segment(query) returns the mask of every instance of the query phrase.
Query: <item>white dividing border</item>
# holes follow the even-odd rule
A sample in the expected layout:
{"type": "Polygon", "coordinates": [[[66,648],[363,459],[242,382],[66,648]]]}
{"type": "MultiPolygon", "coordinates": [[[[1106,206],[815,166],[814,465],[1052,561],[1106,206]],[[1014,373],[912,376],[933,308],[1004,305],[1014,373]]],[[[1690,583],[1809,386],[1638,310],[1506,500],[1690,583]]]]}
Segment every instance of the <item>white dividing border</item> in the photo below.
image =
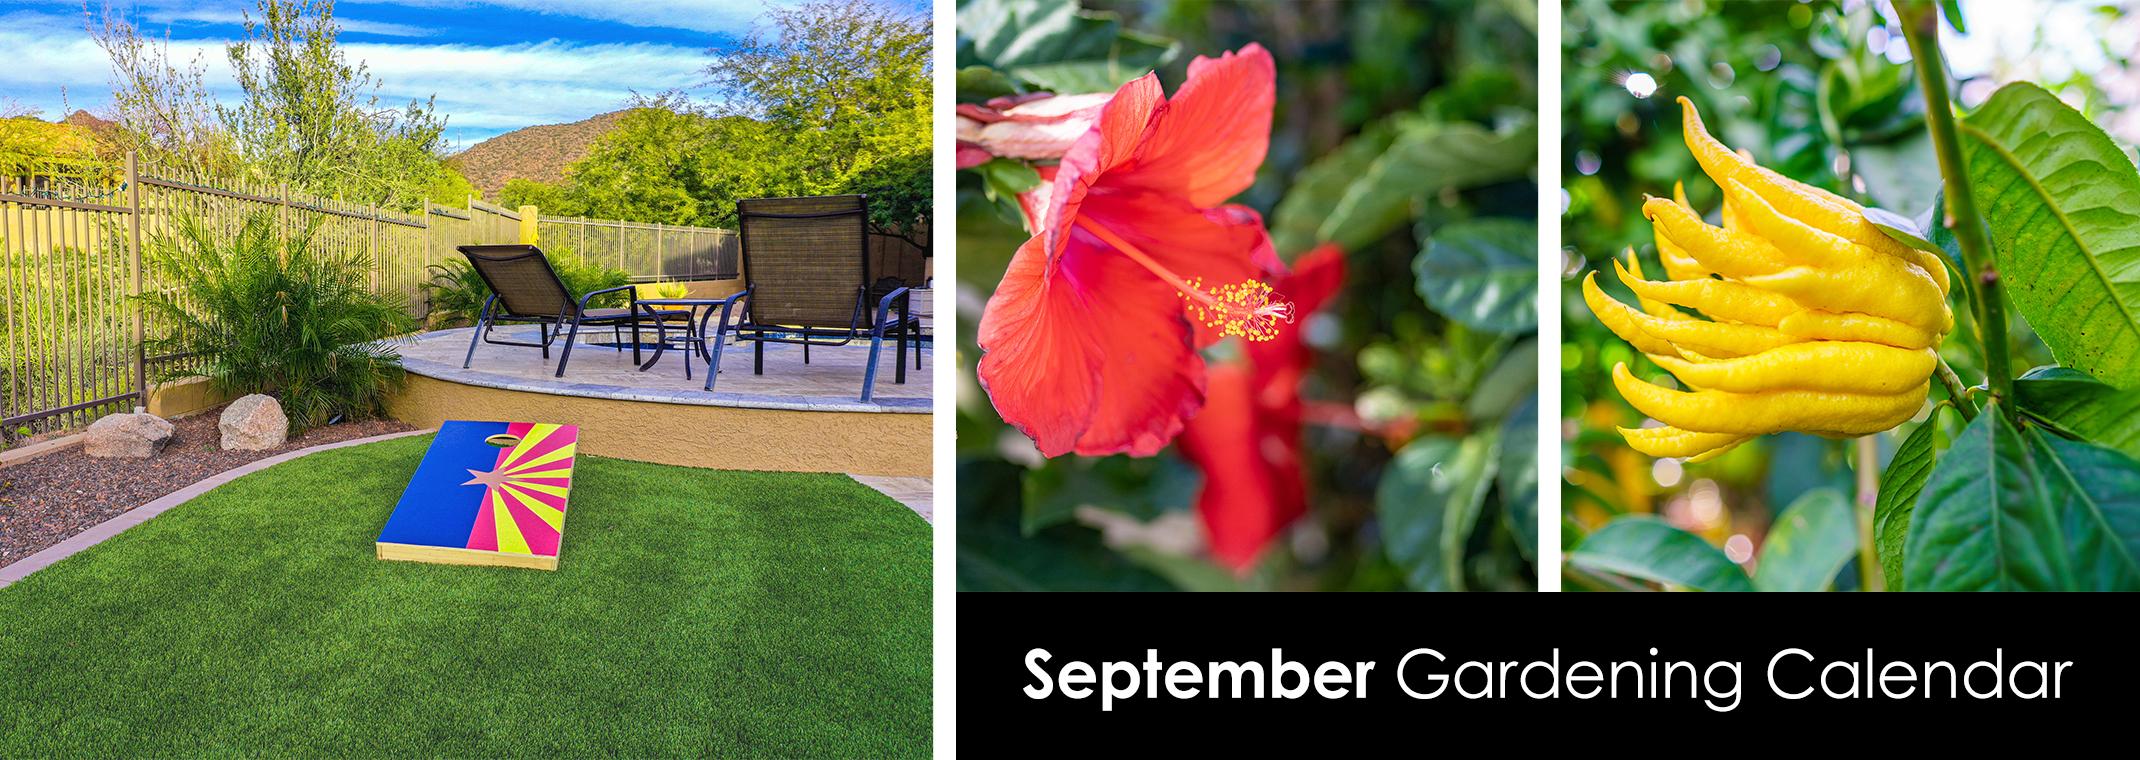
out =
{"type": "Polygon", "coordinates": [[[1561,221],[1560,182],[1562,122],[1560,107],[1562,84],[1560,33],[1562,10],[1559,0],[1540,0],[1538,19],[1538,155],[1538,315],[1538,443],[1538,543],[1535,556],[1539,592],[1561,591],[1561,483],[1562,440],[1560,359],[1562,304],[1560,240],[1561,221]]]}

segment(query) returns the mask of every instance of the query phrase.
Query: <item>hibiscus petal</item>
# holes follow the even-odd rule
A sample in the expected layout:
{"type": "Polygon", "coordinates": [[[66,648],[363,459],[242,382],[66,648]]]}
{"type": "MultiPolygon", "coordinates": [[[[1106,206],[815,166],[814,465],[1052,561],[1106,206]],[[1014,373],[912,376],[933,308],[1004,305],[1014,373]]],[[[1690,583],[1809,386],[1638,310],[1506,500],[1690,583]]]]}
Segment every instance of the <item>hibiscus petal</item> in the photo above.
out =
{"type": "Polygon", "coordinates": [[[1216,60],[1199,57],[1190,64],[1188,79],[1156,117],[1135,157],[1134,182],[1155,190],[1184,193],[1196,207],[1213,207],[1250,187],[1266,154],[1275,97],[1275,68],[1269,53],[1253,42],[1237,53],[1228,53],[1216,60]]]}
{"type": "Polygon", "coordinates": [[[1187,419],[1202,406],[1204,397],[1204,363],[1192,344],[1192,331],[1175,290],[1125,256],[1105,247],[1084,230],[1073,231],[1062,255],[1060,275],[1078,282],[1078,287],[1091,295],[1092,309],[1083,319],[1103,349],[1098,407],[1075,448],[1077,454],[1096,456],[1125,452],[1137,457],[1154,455],[1179,433],[1187,419]]]}
{"type": "Polygon", "coordinates": [[[1054,273],[1042,246],[1045,238],[1037,235],[1019,248],[988,304],[978,328],[977,344],[984,350],[976,372],[1001,417],[1033,439],[1041,452],[1050,457],[1070,452],[1099,410],[1103,358],[1097,333],[1088,317],[1094,309],[1074,282],[1054,273]]]}
{"type": "Polygon", "coordinates": [[[1178,437],[1181,452],[1203,470],[1205,478],[1195,503],[1213,557],[1238,573],[1248,568],[1285,523],[1298,516],[1300,510],[1290,510],[1278,490],[1277,471],[1265,464],[1259,450],[1258,420],[1250,398],[1252,379],[1247,368],[1236,363],[1210,367],[1205,407],[1178,437]]]}
{"type": "MultiPolygon", "coordinates": [[[[1118,193],[1109,188],[1088,196],[1080,212],[1084,218],[1107,228],[1177,276],[1197,279],[1208,289],[1261,279],[1285,267],[1275,254],[1259,215],[1244,206],[1227,206],[1206,210],[1195,208],[1180,196],[1137,192],[1118,193]]],[[[1198,322],[1198,347],[1207,346],[1219,340],[1219,330],[1198,322]]]]}
{"type": "Polygon", "coordinates": [[[1045,224],[1049,232],[1048,246],[1051,252],[1059,252],[1063,244],[1061,233],[1075,216],[1089,186],[1115,167],[1127,161],[1135,152],[1164,96],[1155,74],[1148,74],[1121,86],[1102,110],[1092,129],[1079,138],[1063,155],[1055,181],[1055,203],[1045,224]]]}

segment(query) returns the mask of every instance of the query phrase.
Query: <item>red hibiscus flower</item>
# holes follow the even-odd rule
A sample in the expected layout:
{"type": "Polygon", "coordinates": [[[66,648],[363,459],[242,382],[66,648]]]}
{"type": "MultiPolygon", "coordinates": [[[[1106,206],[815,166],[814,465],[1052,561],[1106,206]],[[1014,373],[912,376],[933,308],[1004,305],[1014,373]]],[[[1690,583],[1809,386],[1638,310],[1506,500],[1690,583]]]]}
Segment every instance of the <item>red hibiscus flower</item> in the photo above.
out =
{"type": "MultiPolygon", "coordinates": [[[[1204,471],[1205,481],[1196,503],[1213,557],[1239,573],[1251,567],[1267,544],[1307,509],[1300,437],[1303,406],[1298,387],[1315,357],[1297,331],[1287,331],[1268,341],[1248,343],[1246,363],[1232,362],[1210,367],[1204,411],[1189,421],[1178,440],[1181,452],[1204,471]]],[[[1294,273],[1276,285],[1291,297],[1302,315],[1315,311],[1342,286],[1345,273],[1344,251],[1328,243],[1297,259],[1294,273]]]]}
{"type": "Polygon", "coordinates": [[[1196,350],[1229,333],[1267,339],[1292,314],[1257,278],[1282,271],[1259,215],[1244,206],[1219,204],[1250,186],[1266,152],[1274,93],[1274,66],[1268,52],[1254,44],[1215,60],[1199,57],[1190,64],[1188,80],[1169,102],[1152,74],[1121,86],[1094,124],[1065,154],[1046,192],[1021,199],[1036,223],[1035,236],[1018,249],[979,324],[979,378],[1002,418],[1030,436],[1044,455],[1154,454],[1174,438],[1205,401],[1205,365],[1196,350]]]}

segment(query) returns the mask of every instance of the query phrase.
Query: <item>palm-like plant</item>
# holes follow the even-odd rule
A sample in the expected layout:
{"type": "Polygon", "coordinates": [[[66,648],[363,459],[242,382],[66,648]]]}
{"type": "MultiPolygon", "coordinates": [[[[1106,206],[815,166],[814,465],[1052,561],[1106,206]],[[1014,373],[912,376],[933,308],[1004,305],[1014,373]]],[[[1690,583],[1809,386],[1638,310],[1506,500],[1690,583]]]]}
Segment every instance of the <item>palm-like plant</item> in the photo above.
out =
{"type": "Polygon", "coordinates": [[[190,215],[176,217],[172,236],[154,238],[146,257],[167,288],[139,297],[157,331],[144,345],[148,353],[198,357],[197,366],[158,369],[157,381],[192,375],[206,376],[210,391],[229,395],[264,393],[278,398],[294,433],[319,425],[338,412],[356,420],[383,415],[385,395],[399,386],[405,376],[394,338],[415,330],[402,296],[375,292],[369,286],[371,263],[365,253],[320,251],[312,245],[316,223],[282,238],[271,216],[257,212],[246,217],[236,236],[227,236],[190,215]]]}

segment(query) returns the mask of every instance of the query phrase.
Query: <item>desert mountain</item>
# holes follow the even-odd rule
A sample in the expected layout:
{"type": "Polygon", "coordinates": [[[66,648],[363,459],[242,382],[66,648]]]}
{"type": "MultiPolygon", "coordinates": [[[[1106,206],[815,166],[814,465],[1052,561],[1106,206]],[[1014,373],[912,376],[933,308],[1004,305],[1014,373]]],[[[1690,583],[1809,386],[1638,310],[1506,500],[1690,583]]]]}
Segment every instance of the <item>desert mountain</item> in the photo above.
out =
{"type": "Polygon", "coordinates": [[[561,182],[565,168],[588,154],[596,140],[610,131],[627,111],[619,110],[573,123],[527,127],[480,142],[446,160],[489,200],[496,201],[499,192],[511,178],[523,178],[546,183],[561,182]]]}

